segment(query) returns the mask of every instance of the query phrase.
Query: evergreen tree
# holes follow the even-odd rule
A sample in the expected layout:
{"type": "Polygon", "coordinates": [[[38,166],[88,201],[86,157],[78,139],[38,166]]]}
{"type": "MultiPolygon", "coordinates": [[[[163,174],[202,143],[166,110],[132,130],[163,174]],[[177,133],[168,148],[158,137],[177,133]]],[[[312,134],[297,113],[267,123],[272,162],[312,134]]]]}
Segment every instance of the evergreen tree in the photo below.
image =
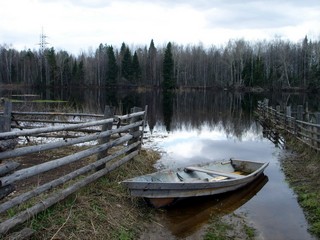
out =
{"type": "Polygon", "coordinates": [[[172,54],[171,50],[172,46],[170,41],[167,45],[165,52],[163,64],[163,89],[165,90],[169,90],[174,88],[175,87],[174,76],[174,63],[172,54]]]}
{"type": "Polygon", "coordinates": [[[120,80],[123,76],[122,75],[122,64],[123,60],[127,47],[125,43],[123,42],[120,49],[120,52],[117,57],[118,71],[118,76],[120,76],[120,80]]]}
{"type": "Polygon", "coordinates": [[[123,57],[127,49],[127,47],[125,43],[123,42],[120,49],[120,55],[123,57]]]}
{"type": "Polygon", "coordinates": [[[146,68],[147,68],[146,72],[147,84],[153,85],[155,86],[159,86],[160,84],[157,78],[157,49],[155,48],[153,39],[152,38],[149,48],[148,53],[147,64],[146,68]]]}
{"type": "Polygon", "coordinates": [[[71,85],[73,85],[77,83],[78,83],[77,75],[78,69],[78,65],[76,59],[73,64],[72,71],[72,76],[71,85]]]}
{"type": "Polygon", "coordinates": [[[48,64],[48,75],[49,73],[47,80],[46,85],[54,87],[57,83],[57,69],[56,56],[54,48],[52,46],[46,53],[47,60],[48,64]]]}
{"type": "Polygon", "coordinates": [[[138,57],[137,52],[135,51],[132,62],[132,71],[133,69],[132,75],[133,79],[137,84],[141,79],[141,77],[142,73],[138,57]]]}
{"type": "Polygon", "coordinates": [[[76,85],[80,86],[84,79],[84,66],[83,60],[80,60],[79,65],[76,60],[75,60],[73,64],[72,71],[72,85],[76,85]]]}
{"type": "Polygon", "coordinates": [[[108,62],[107,75],[107,84],[112,84],[110,85],[116,84],[116,81],[118,73],[118,67],[116,61],[116,60],[112,45],[111,47],[110,45],[109,47],[107,47],[108,62]]]}
{"type": "Polygon", "coordinates": [[[262,87],[265,82],[265,75],[264,70],[265,68],[263,59],[259,56],[253,57],[255,56],[251,56],[251,59],[248,60],[245,64],[245,65],[241,74],[244,81],[245,86],[254,87],[262,87]]]}
{"type": "Polygon", "coordinates": [[[82,58],[79,63],[78,68],[77,77],[79,81],[79,84],[83,84],[84,82],[84,74],[85,76],[84,67],[84,62],[82,58]]]}
{"type": "Polygon", "coordinates": [[[131,53],[129,49],[130,48],[126,48],[126,49],[123,56],[122,63],[122,77],[129,81],[132,80],[132,58],[131,53]]]}

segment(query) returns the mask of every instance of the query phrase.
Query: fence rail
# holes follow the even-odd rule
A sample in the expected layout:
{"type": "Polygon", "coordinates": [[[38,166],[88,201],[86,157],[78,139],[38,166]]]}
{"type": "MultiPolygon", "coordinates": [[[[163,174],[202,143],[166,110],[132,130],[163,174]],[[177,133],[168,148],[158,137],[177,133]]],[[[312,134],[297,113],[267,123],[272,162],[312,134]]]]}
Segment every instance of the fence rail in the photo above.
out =
{"type": "MultiPolygon", "coordinates": [[[[99,118],[101,119],[78,123],[71,122],[62,126],[60,121],[52,122],[53,126],[30,129],[0,132],[0,142],[15,140],[20,137],[33,138],[37,139],[44,134],[53,133],[60,133],[63,139],[43,142],[33,141],[24,146],[0,152],[0,238],[12,230],[15,226],[24,222],[83,187],[108,173],[131,159],[138,154],[142,143],[144,128],[146,123],[147,105],[144,110],[140,108],[133,108],[130,114],[118,116],[114,116],[110,107],[106,107],[104,115],[98,115],[82,114],[82,117],[99,118]],[[70,138],[64,138],[67,132],[86,129],[93,126],[97,132],[70,138]],[[52,156],[52,150],[59,150],[65,153],[72,146],[72,154],[56,157],[52,156]],[[12,209],[16,214],[8,218],[6,212],[12,209]],[[40,183],[33,185],[33,179],[41,179],[40,183]],[[29,159],[33,159],[32,165],[25,164],[29,159]],[[54,174],[54,178],[45,178],[54,174]],[[13,190],[17,193],[12,195],[13,190]],[[26,187],[22,185],[31,185],[26,187]]],[[[41,112],[33,114],[39,116],[57,115],[56,113],[41,112]]],[[[5,110],[2,120],[8,120],[10,111],[5,110]]],[[[33,115],[28,113],[10,112],[16,115],[33,115]]],[[[57,113],[61,116],[77,116],[77,114],[71,114],[57,113]]],[[[29,230],[23,229],[21,233],[31,234],[29,230]]],[[[11,124],[6,123],[6,128],[11,124]]],[[[46,135],[48,139],[51,135],[46,135]]]]}
{"type": "Polygon", "coordinates": [[[268,106],[268,99],[258,103],[257,113],[260,121],[262,125],[266,126],[270,129],[274,129],[277,131],[283,131],[288,133],[315,150],[320,151],[320,112],[312,113],[303,110],[303,106],[298,106],[296,112],[292,112],[291,106],[286,106],[282,111],[280,105],[275,108],[268,106]]]}

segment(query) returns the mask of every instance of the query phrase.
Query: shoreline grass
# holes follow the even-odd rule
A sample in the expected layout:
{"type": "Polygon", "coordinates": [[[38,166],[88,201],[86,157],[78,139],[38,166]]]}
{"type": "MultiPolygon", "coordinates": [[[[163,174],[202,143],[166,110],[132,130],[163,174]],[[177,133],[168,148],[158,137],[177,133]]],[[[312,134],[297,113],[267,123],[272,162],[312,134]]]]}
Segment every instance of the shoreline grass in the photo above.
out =
{"type": "Polygon", "coordinates": [[[309,224],[309,231],[314,235],[320,238],[320,180],[319,176],[320,166],[320,153],[312,149],[307,147],[301,143],[296,140],[287,141],[287,145],[290,149],[294,149],[291,154],[284,156],[281,161],[281,165],[283,170],[285,174],[286,180],[292,188],[297,195],[299,205],[301,206],[303,210],[307,220],[309,224]]]}

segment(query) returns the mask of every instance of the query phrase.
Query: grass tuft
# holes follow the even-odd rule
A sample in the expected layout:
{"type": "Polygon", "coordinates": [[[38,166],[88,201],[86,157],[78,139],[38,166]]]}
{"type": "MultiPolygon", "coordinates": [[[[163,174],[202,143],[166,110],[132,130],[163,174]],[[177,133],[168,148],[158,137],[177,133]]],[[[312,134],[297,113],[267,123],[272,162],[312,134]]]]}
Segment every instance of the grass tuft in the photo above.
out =
{"type": "Polygon", "coordinates": [[[320,180],[319,176],[320,166],[320,153],[306,147],[302,144],[296,140],[291,140],[286,143],[290,149],[294,149],[294,151],[291,155],[284,156],[281,162],[283,170],[286,176],[286,179],[297,195],[299,204],[303,209],[310,226],[309,229],[311,233],[320,238],[320,180]]]}
{"type": "Polygon", "coordinates": [[[116,239],[124,239],[122,240],[136,239],[145,228],[150,220],[150,218],[155,210],[147,206],[142,199],[130,197],[128,192],[119,182],[125,179],[154,171],[153,165],[159,157],[158,153],[142,150],[140,154],[130,161],[104,177],[82,189],[65,200],[49,208],[26,223],[21,227],[28,227],[37,231],[32,239],[107,239],[111,240],[116,239]]]}

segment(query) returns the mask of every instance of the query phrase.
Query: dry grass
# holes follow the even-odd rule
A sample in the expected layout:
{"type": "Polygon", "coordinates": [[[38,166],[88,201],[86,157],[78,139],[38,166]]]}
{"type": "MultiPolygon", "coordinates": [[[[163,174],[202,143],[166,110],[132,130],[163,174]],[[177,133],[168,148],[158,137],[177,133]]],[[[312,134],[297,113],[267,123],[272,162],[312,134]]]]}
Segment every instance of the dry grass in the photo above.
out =
{"type": "Polygon", "coordinates": [[[135,239],[146,226],[154,210],[146,205],[142,199],[131,198],[127,191],[119,182],[127,178],[154,171],[153,165],[159,157],[158,153],[150,151],[142,150],[141,153],[132,160],[94,183],[89,185],[75,194],[69,197],[64,201],[56,205],[37,215],[37,217],[24,224],[24,227],[28,227],[37,230],[32,239],[131,239],[135,239]]]}

